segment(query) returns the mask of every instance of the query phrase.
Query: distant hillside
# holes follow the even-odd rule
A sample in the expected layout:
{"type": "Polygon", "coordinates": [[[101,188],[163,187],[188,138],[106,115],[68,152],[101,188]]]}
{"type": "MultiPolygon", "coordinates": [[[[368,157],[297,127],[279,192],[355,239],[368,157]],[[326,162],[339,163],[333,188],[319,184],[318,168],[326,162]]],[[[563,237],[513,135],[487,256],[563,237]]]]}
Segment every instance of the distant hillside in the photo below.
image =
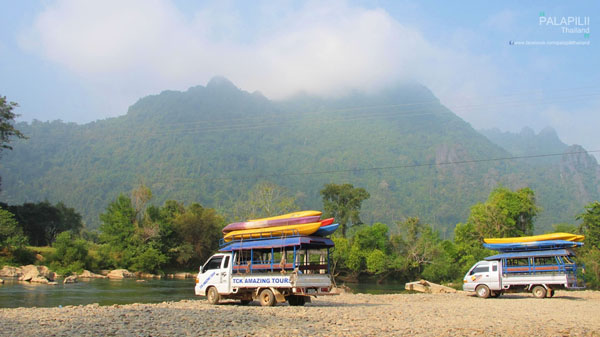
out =
{"type": "Polygon", "coordinates": [[[481,159],[508,157],[514,148],[507,151],[486,138],[441,104],[427,88],[416,84],[402,84],[376,94],[352,93],[340,98],[330,99],[301,94],[284,101],[272,101],[258,93],[246,93],[224,78],[215,78],[205,86],[192,87],[185,92],[169,91],[143,98],[130,107],[126,115],[82,125],[58,122],[19,123],[17,127],[31,139],[14,143],[14,151],[5,153],[1,161],[2,190],[0,200],[10,204],[41,200],[62,201],[82,212],[91,228],[98,224],[98,216],[117,195],[143,182],[153,190],[155,204],[161,204],[168,199],[199,202],[205,206],[217,208],[232,220],[236,217],[234,205],[246,199],[249,190],[259,182],[269,181],[286,188],[302,208],[322,208],[319,192],[325,183],[350,183],[368,190],[372,197],[364,204],[363,218],[367,223],[382,222],[390,224],[409,216],[418,216],[450,236],[455,224],[466,220],[471,204],[485,200],[490,190],[500,183],[512,188],[530,186],[534,188],[544,210],[538,221],[539,229],[549,228],[552,223],[572,221],[584,204],[600,196],[597,162],[585,154],[575,157],[567,156],[545,166],[533,165],[526,161],[477,161],[481,159]]]}
{"type": "MultiPolygon", "coordinates": [[[[502,147],[515,156],[523,156],[539,154],[544,154],[563,153],[569,146],[562,142],[553,128],[548,127],[543,129],[537,134],[530,128],[524,127],[519,133],[503,132],[498,129],[480,130],[478,131],[494,143],[502,147]]],[[[546,161],[555,162],[559,161],[561,157],[549,157],[546,161]]]]}

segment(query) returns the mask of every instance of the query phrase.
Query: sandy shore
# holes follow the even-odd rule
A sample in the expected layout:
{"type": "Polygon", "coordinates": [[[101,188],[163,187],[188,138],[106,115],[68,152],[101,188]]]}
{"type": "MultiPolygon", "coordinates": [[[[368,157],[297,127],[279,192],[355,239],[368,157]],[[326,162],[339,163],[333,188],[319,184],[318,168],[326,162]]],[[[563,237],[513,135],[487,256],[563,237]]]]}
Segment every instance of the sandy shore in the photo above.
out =
{"type": "Polygon", "coordinates": [[[592,291],[572,292],[558,291],[553,299],[535,299],[529,294],[510,294],[497,299],[480,299],[463,293],[435,295],[429,294],[403,294],[385,295],[347,294],[329,297],[321,297],[303,307],[291,307],[286,304],[281,304],[274,307],[261,307],[255,302],[246,307],[232,302],[214,306],[201,299],[155,304],[142,304],[103,306],[93,305],[56,308],[30,308],[0,309],[0,336],[45,336],[90,335],[139,336],[194,336],[199,335],[232,336],[255,335],[259,336],[332,335],[365,336],[381,335],[472,336],[600,336],[600,292],[592,291]]]}

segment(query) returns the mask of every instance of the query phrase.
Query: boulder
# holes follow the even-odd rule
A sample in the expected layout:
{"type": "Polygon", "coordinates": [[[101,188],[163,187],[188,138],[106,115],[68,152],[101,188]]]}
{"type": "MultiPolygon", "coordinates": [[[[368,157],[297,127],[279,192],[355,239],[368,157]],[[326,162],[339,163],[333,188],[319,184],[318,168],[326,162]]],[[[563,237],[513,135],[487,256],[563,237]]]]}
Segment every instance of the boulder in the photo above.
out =
{"type": "Polygon", "coordinates": [[[54,281],[57,277],[58,275],[54,272],[51,271],[48,267],[44,266],[38,266],[37,268],[40,275],[46,278],[50,281],[54,281]]]}
{"type": "Polygon", "coordinates": [[[130,278],[134,278],[135,276],[134,274],[125,269],[117,269],[109,272],[107,276],[110,279],[119,279],[130,278]]]}
{"type": "Polygon", "coordinates": [[[49,284],[50,282],[46,277],[39,275],[34,277],[29,280],[32,283],[49,284]]]}
{"type": "Polygon", "coordinates": [[[4,283],[4,279],[1,279],[0,277],[0,284],[3,284],[4,283]]]}
{"type": "Polygon", "coordinates": [[[20,268],[21,270],[21,276],[19,276],[18,280],[21,281],[30,281],[33,279],[41,276],[37,266],[32,265],[28,265],[20,268]]]}
{"type": "Polygon", "coordinates": [[[70,275],[72,276],[65,277],[63,281],[64,284],[71,283],[76,283],[77,281],[77,275],[70,275]]]}
{"type": "Polygon", "coordinates": [[[162,278],[161,275],[159,275],[148,273],[138,272],[140,273],[136,273],[137,277],[141,278],[152,279],[160,279],[162,278]]]}
{"type": "Polygon", "coordinates": [[[0,277],[16,277],[14,278],[21,276],[20,269],[20,268],[10,266],[6,266],[6,264],[0,271],[0,277]]]}
{"type": "Polygon", "coordinates": [[[83,271],[79,276],[79,278],[107,278],[107,276],[102,275],[93,273],[87,270],[83,270],[83,271]]]}
{"type": "Polygon", "coordinates": [[[193,274],[185,272],[181,272],[179,273],[175,273],[173,276],[174,278],[179,279],[194,278],[195,276],[193,274]]]}
{"type": "Polygon", "coordinates": [[[412,282],[404,284],[406,290],[422,292],[427,293],[457,293],[456,289],[437,284],[424,280],[412,282]]]}

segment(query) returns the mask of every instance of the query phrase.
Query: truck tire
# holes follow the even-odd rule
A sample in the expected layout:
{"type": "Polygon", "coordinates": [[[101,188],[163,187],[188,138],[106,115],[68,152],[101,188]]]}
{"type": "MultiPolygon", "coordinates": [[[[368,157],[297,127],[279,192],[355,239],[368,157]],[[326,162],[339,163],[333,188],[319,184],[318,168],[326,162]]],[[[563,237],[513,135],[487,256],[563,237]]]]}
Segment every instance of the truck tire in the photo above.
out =
{"type": "Polygon", "coordinates": [[[264,289],[259,293],[259,298],[261,306],[271,306],[275,305],[276,300],[274,295],[272,291],[269,289],[264,289]]]}
{"type": "Polygon", "coordinates": [[[216,288],[214,287],[209,287],[207,291],[207,299],[209,303],[214,305],[218,304],[220,300],[220,296],[216,288]]]}
{"type": "Polygon", "coordinates": [[[532,292],[533,296],[537,298],[545,298],[547,293],[546,287],[539,285],[533,287],[532,292]]]}
{"type": "Polygon", "coordinates": [[[490,290],[488,286],[484,285],[478,285],[475,290],[478,297],[483,298],[488,298],[490,295],[490,290]]]}
{"type": "Polygon", "coordinates": [[[304,296],[290,295],[288,298],[288,302],[290,306],[304,306],[305,302],[305,298],[304,296]]]}

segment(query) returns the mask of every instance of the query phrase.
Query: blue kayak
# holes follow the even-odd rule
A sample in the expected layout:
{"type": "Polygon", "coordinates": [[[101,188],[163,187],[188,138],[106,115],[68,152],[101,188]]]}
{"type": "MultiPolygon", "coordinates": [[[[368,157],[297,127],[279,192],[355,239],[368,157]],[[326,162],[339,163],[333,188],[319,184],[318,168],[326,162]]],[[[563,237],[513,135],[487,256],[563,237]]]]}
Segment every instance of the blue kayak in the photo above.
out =
{"type": "Polygon", "coordinates": [[[330,224],[332,225],[328,225],[320,227],[313,235],[318,236],[324,237],[330,235],[336,231],[338,229],[339,225],[340,224],[330,224]]]}
{"type": "Polygon", "coordinates": [[[556,249],[573,248],[583,246],[583,242],[577,242],[561,240],[548,240],[546,241],[534,241],[530,242],[508,243],[498,243],[492,244],[484,243],[483,246],[488,249],[503,252],[513,252],[524,251],[545,250],[556,249]]]}

